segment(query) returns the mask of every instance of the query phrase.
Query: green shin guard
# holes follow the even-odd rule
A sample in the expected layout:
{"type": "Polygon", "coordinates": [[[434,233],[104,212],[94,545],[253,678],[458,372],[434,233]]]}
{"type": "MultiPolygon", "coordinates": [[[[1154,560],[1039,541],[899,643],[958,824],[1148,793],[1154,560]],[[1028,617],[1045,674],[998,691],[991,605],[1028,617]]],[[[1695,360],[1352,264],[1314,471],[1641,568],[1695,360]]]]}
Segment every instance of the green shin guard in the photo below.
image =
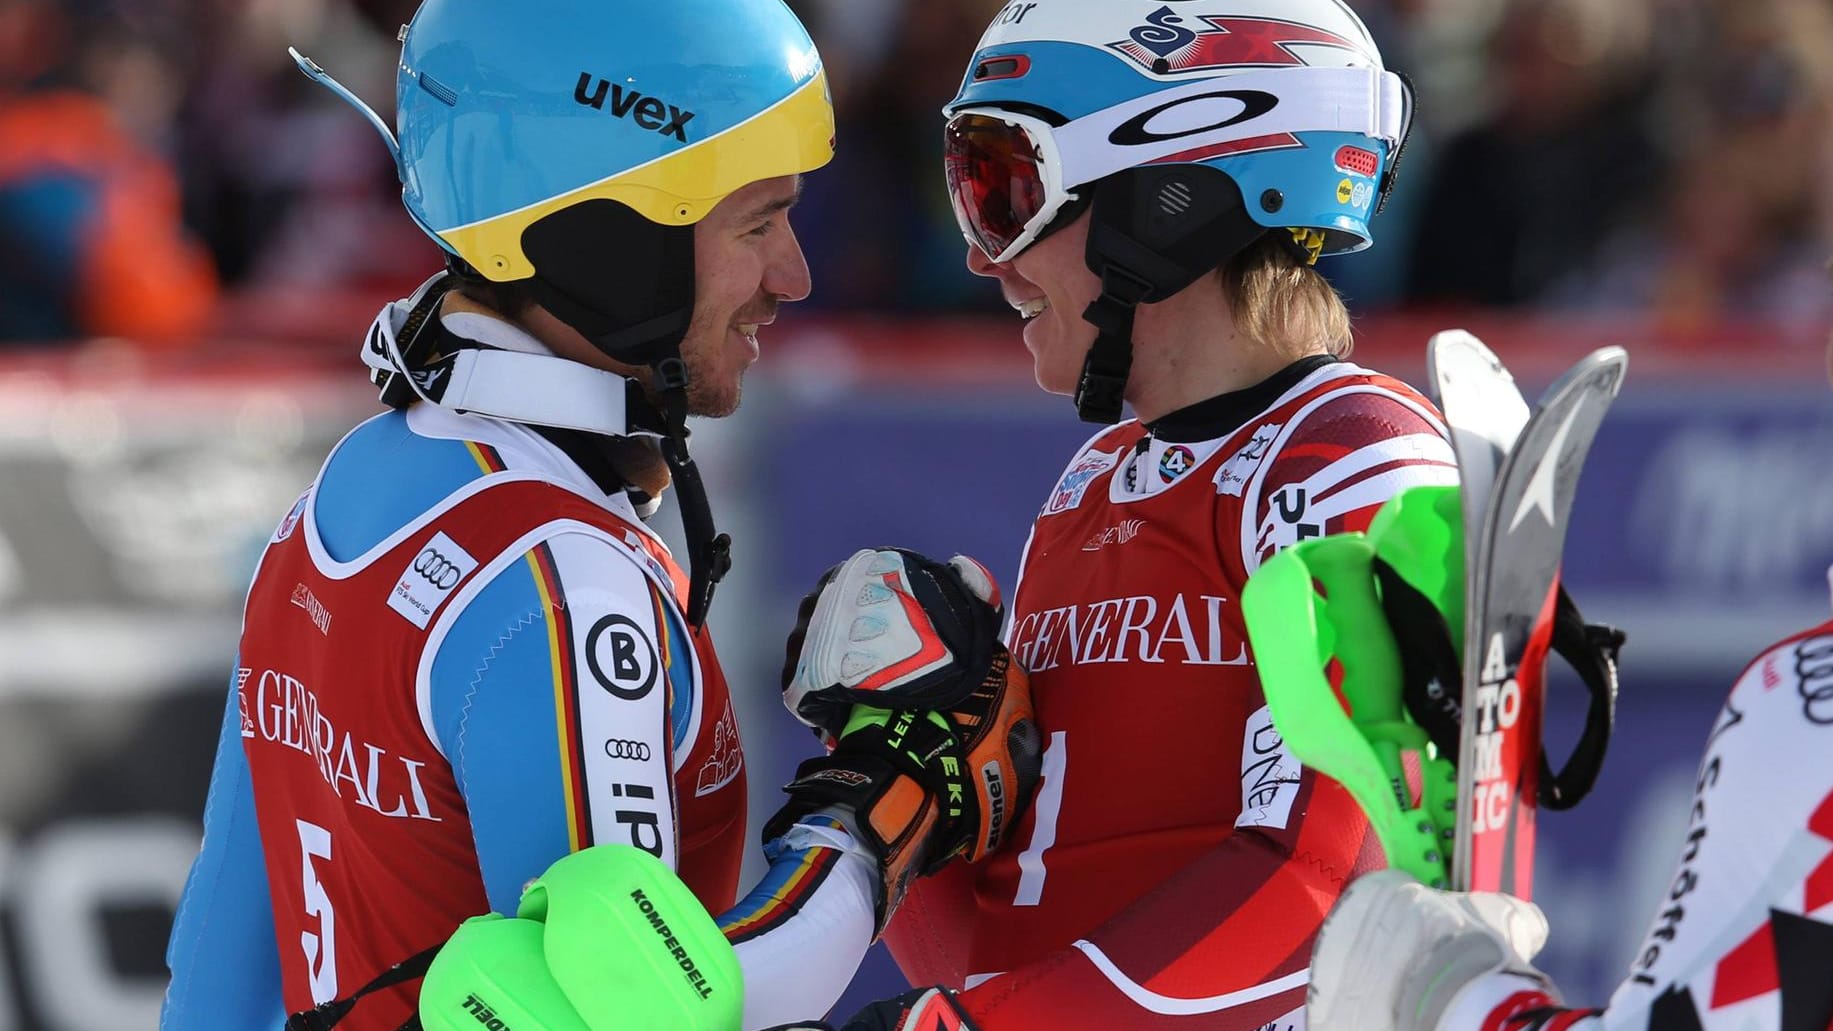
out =
{"type": "Polygon", "coordinates": [[[743,978],[733,949],[686,885],[650,854],[629,846],[607,845],[582,850],[558,861],[524,891],[515,919],[492,914],[467,920],[438,954],[424,980],[418,1009],[425,1031],[617,1031],[645,1028],[677,1028],[686,1031],[736,1031],[743,1016],[743,978]]]}

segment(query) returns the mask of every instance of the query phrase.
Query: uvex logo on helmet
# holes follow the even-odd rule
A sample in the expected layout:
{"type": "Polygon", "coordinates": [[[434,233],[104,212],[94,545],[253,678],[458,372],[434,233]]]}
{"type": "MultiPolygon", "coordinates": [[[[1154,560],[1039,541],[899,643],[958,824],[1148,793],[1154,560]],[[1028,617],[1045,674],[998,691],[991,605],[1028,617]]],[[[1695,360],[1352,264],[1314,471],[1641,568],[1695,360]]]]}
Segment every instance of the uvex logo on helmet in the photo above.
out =
{"type": "Polygon", "coordinates": [[[1326,46],[1356,52],[1373,61],[1375,56],[1363,44],[1315,26],[1273,19],[1206,15],[1197,17],[1197,27],[1188,26],[1186,17],[1165,6],[1146,18],[1147,24],[1134,28],[1127,39],[1107,45],[1157,74],[1179,73],[1227,67],[1264,67],[1297,66],[1306,64],[1293,50],[1293,46],[1326,46]]]}
{"type": "Polygon", "coordinates": [[[682,109],[657,98],[598,77],[594,87],[592,73],[581,71],[575,88],[574,99],[578,104],[605,111],[608,98],[610,113],[621,119],[628,118],[640,127],[687,143],[684,125],[695,117],[694,111],[682,109]]]}

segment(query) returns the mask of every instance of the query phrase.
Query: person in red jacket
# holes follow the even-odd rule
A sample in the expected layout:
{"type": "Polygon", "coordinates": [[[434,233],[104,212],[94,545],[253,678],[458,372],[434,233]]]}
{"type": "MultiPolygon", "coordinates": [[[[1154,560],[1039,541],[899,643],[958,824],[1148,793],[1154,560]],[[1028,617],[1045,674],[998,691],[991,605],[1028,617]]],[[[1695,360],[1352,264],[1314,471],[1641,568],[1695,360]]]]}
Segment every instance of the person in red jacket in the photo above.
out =
{"type": "Polygon", "coordinates": [[[208,329],[218,297],[217,275],[208,253],[181,225],[178,184],[169,166],[126,134],[102,100],[71,89],[12,92],[0,85],[0,234],[12,259],[0,259],[10,281],[23,287],[0,301],[0,340],[116,336],[157,345],[182,342],[208,329]]]}
{"type": "MultiPolygon", "coordinates": [[[[1309,537],[1364,528],[1382,503],[1408,486],[1455,482],[1455,465],[1438,412],[1404,383],[1346,362],[1350,329],[1343,303],[1312,265],[1319,255],[1364,249],[1410,122],[1410,91],[1383,64],[1363,25],[1335,0],[1298,0],[1269,9],[1239,0],[1059,0],[1010,3],[995,16],[946,112],[946,173],[974,272],[994,279],[1020,316],[1040,387],[1074,397],[1081,417],[1105,425],[1072,458],[1043,502],[1025,551],[1004,635],[1013,660],[1028,672],[1044,748],[1040,786],[1003,849],[915,884],[884,938],[918,992],[862,1012],[849,1027],[1282,1028],[1301,1020],[1312,936],[1349,877],[1381,862],[1381,851],[1352,798],[1293,759],[1269,720],[1237,602],[1246,579],[1275,550],[1309,537]]],[[[846,631],[847,605],[834,598],[832,633],[846,631]]],[[[821,683],[794,682],[791,700],[821,683]]]]}

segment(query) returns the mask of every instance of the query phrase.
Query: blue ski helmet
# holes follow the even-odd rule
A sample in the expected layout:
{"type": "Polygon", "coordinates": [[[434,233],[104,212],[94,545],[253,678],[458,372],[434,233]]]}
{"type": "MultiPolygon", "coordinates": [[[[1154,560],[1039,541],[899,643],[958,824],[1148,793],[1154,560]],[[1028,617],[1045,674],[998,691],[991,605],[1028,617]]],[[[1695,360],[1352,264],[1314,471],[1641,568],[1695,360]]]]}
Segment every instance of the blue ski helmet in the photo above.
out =
{"type": "MultiPolygon", "coordinates": [[[[672,354],[687,326],[693,298],[692,227],[728,195],[755,181],[812,171],[832,157],[835,125],[821,58],[803,26],[780,0],[516,0],[425,0],[403,32],[397,83],[398,167],[406,210],[462,272],[497,282],[528,281],[536,299],[615,358],[647,363],[672,354]]],[[[313,65],[300,59],[308,73],[355,101],[313,65]]]]}

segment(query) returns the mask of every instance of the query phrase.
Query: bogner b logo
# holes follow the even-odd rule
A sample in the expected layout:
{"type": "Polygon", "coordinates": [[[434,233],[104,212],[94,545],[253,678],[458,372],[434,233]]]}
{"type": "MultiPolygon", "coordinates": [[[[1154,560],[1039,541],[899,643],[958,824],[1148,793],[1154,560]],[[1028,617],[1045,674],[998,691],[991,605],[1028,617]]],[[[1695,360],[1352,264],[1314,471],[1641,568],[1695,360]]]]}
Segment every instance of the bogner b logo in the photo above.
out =
{"type": "Polygon", "coordinates": [[[685,124],[695,117],[694,111],[681,109],[658,98],[597,77],[595,87],[593,73],[581,71],[573,96],[577,103],[603,111],[609,98],[611,113],[620,118],[629,118],[641,127],[686,143],[685,124]]]}

